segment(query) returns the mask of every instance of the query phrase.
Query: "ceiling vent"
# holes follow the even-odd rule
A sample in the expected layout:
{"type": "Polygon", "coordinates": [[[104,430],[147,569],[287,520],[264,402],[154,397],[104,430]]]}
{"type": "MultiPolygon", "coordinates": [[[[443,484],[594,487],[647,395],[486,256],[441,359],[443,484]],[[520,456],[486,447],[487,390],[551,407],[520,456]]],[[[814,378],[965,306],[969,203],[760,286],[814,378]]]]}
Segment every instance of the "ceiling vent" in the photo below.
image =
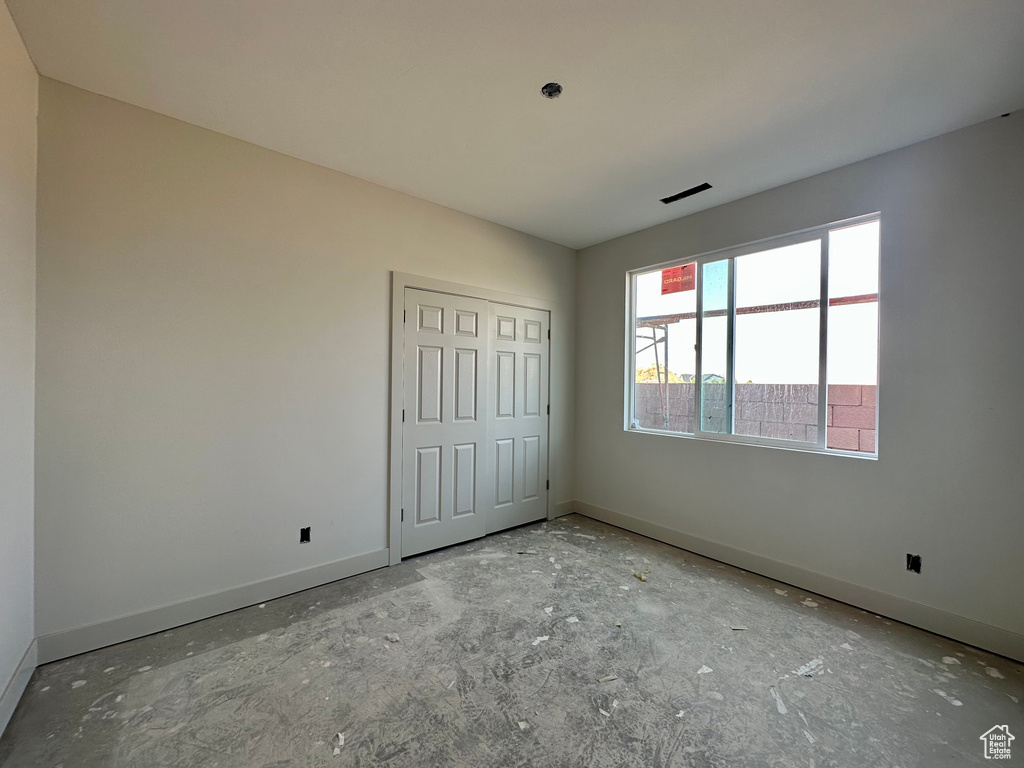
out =
{"type": "Polygon", "coordinates": [[[706,182],[678,193],[661,199],[660,201],[664,204],[669,204],[690,196],[694,195],[712,188],[710,184],[706,182]]]}

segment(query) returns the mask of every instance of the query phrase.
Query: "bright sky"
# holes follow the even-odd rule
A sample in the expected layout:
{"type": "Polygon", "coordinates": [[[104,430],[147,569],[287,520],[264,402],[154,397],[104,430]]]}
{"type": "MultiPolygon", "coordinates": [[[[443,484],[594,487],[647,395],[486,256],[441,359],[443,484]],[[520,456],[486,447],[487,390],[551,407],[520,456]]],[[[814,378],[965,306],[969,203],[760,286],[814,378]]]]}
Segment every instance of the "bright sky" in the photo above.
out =
{"type": "MultiPolygon", "coordinates": [[[[736,382],[783,384],[818,383],[818,309],[739,315],[736,320],[736,382]]],[[[817,299],[819,295],[819,240],[745,255],[736,259],[736,294],[738,307],[817,299]]],[[[835,384],[875,384],[877,380],[877,303],[830,307],[828,322],[828,382],[835,384]]],[[[829,236],[829,298],[878,292],[879,225],[877,221],[830,231],[829,236]]],[[[696,312],[696,290],[661,296],[661,270],[637,275],[637,317],[696,312]]],[[[695,319],[669,326],[669,370],[681,374],[695,374],[695,319]]],[[[725,375],[725,317],[705,319],[703,373],[725,375]]],[[[705,309],[726,308],[726,261],[704,265],[705,309]]],[[[654,366],[654,350],[648,350],[637,356],[637,367],[654,366]]],[[[659,345],[659,362],[664,366],[664,345],[659,345]]],[[[638,339],[638,348],[646,345],[638,339]]]]}

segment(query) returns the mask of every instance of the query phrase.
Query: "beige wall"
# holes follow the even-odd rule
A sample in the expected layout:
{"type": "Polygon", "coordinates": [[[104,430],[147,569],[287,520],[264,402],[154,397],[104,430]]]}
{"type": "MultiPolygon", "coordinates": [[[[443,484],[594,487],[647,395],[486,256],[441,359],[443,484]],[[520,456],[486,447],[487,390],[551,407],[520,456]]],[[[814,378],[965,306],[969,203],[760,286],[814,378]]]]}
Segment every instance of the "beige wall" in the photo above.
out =
{"type": "Polygon", "coordinates": [[[771,561],[783,572],[791,566],[931,608],[979,623],[979,637],[990,627],[1018,636],[1003,647],[1024,654],[1024,603],[1018,597],[1024,581],[1024,408],[1024,310],[1024,114],[1014,114],[587,249],[580,253],[577,340],[576,494],[582,502],[771,561]],[[873,212],[882,211],[881,364],[877,461],[623,432],[624,324],[624,276],[627,270],[873,212]],[[924,556],[920,577],[904,570],[906,552],[924,556]]]}
{"type": "Polygon", "coordinates": [[[572,499],[572,370],[575,252],[369,183],[44,78],[40,88],[37,561],[38,633],[42,635],[100,622],[384,548],[386,537],[390,269],[553,301],[551,476],[555,502],[572,499]],[[312,544],[298,545],[299,526],[312,526],[312,544]]]}
{"type": "Polygon", "coordinates": [[[0,3],[0,732],[5,724],[6,699],[2,695],[35,636],[33,612],[33,470],[35,355],[36,124],[38,77],[4,3],[0,3]]]}

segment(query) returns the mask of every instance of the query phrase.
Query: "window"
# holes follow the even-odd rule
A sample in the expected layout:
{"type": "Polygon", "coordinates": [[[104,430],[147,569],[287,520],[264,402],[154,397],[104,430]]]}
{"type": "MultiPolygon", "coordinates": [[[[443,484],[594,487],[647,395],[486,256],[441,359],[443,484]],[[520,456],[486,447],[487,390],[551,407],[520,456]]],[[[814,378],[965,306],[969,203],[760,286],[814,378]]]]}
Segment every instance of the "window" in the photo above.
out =
{"type": "Polygon", "coordinates": [[[876,410],[878,367],[878,291],[880,219],[874,215],[629,273],[631,305],[628,430],[683,434],[700,438],[876,455],[876,410]]]}

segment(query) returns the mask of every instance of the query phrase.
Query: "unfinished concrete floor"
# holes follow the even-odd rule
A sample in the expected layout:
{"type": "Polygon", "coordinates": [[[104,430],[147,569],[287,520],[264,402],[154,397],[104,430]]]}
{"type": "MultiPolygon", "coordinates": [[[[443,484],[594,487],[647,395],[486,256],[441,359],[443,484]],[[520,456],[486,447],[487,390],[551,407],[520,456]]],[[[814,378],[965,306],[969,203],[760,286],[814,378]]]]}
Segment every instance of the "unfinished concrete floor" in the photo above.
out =
{"type": "Polygon", "coordinates": [[[0,744],[0,766],[280,767],[289,766],[644,766],[922,766],[987,765],[980,735],[1003,723],[1021,739],[1012,760],[1024,761],[1024,666],[1014,662],[578,516],[568,516],[409,560],[403,564],[39,668],[0,744]],[[336,757],[330,740],[340,731],[345,741],[336,757]]]}

